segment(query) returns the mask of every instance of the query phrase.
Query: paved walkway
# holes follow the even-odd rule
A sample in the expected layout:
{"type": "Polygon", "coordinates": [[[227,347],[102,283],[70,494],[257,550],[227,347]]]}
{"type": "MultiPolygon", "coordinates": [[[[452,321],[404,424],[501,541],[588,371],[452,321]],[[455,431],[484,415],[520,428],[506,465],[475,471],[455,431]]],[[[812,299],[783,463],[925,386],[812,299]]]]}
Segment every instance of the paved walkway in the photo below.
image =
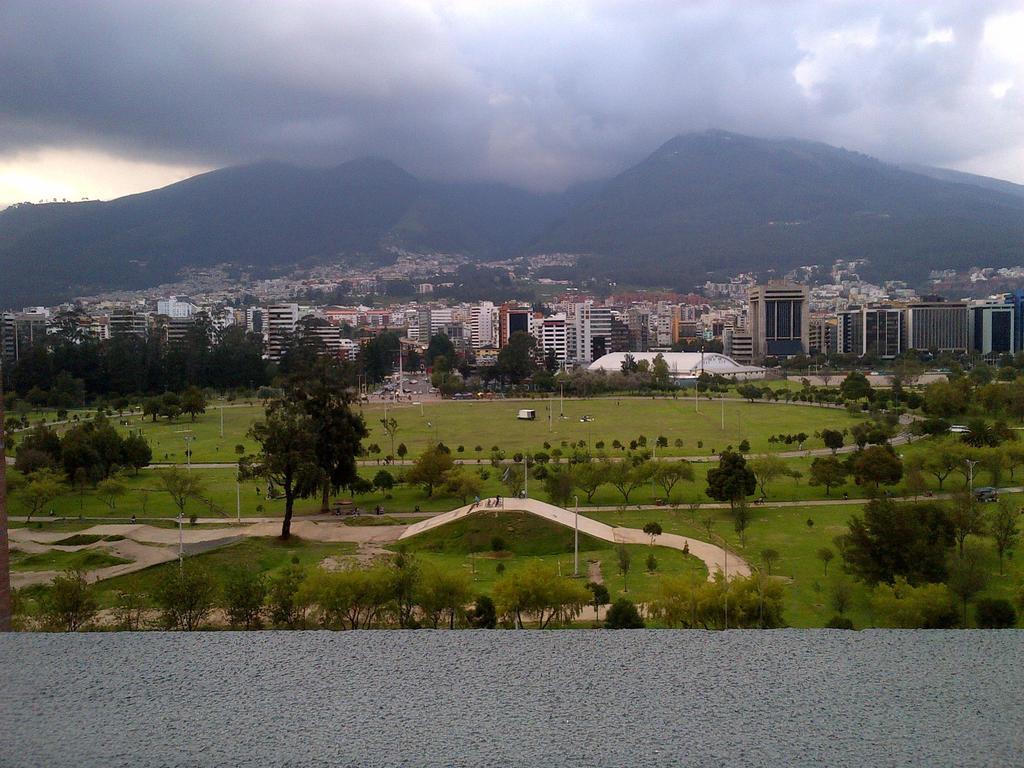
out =
{"type": "MultiPolygon", "coordinates": [[[[577,517],[572,511],[533,499],[502,498],[498,508],[470,504],[405,527],[398,540],[405,539],[466,517],[471,514],[498,511],[524,511],[570,528],[578,527],[579,531],[598,539],[614,543],[650,544],[650,536],[639,529],[612,526],[582,515],[577,517]]],[[[713,544],[675,534],[664,533],[656,538],[655,545],[681,550],[687,549],[690,554],[702,560],[708,568],[709,580],[719,570],[730,576],[738,575],[749,576],[751,571],[749,565],[735,554],[713,544]]]]}

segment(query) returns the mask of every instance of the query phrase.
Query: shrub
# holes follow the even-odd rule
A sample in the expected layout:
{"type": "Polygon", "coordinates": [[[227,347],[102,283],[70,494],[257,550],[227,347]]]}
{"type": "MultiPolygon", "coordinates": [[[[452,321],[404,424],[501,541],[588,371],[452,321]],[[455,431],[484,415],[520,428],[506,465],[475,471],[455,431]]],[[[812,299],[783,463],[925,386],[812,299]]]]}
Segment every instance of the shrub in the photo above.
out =
{"type": "Polygon", "coordinates": [[[86,580],[83,572],[78,570],[70,570],[56,577],[42,601],[43,617],[47,625],[60,630],[69,632],[78,631],[94,617],[98,609],[98,605],[93,594],[93,590],[86,580]]]}
{"type": "Polygon", "coordinates": [[[624,598],[619,598],[608,610],[605,623],[605,629],[643,629],[645,625],[634,603],[624,598]]]}
{"type": "Polygon", "coordinates": [[[207,617],[213,608],[217,585],[211,573],[202,566],[190,560],[184,562],[180,567],[168,565],[154,592],[154,600],[161,613],[162,620],[166,627],[190,631],[196,630],[207,617]]]}
{"type": "Polygon", "coordinates": [[[491,550],[494,552],[500,552],[505,550],[506,544],[503,538],[499,536],[494,536],[491,540],[491,550]]]}
{"type": "Polygon", "coordinates": [[[1009,628],[1015,626],[1017,621],[1017,615],[1011,603],[1007,600],[999,598],[985,598],[977,601],[975,611],[976,621],[979,628],[1009,628]]]}
{"type": "Polygon", "coordinates": [[[495,629],[497,622],[497,614],[495,605],[493,601],[489,596],[482,595],[477,598],[473,607],[466,616],[471,626],[475,629],[495,629]]]}
{"type": "Polygon", "coordinates": [[[834,615],[825,626],[827,628],[834,629],[853,630],[854,626],[852,620],[847,617],[839,615],[834,615]]]}

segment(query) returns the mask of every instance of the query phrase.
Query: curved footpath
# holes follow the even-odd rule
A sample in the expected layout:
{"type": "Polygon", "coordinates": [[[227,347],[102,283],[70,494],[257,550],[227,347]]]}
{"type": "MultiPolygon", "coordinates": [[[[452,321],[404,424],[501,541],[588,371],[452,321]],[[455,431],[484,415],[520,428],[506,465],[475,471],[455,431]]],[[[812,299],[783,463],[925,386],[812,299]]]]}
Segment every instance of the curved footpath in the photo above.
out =
{"type": "MultiPolygon", "coordinates": [[[[577,523],[577,516],[572,511],[533,499],[501,498],[498,508],[477,504],[465,506],[419,522],[404,528],[398,540],[405,539],[474,514],[502,511],[523,511],[573,529],[577,523]]],[[[681,550],[687,549],[690,554],[702,560],[708,569],[708,578],[712,579],[717,571],[721,571],[730,577],[737,575],[749,576],[751,571],[749,566],[744,560],[722,548],[710,543],[674,534],[663,533],[655,539],[655,545],[681,550]]],[[[604,541],[615,543],[648,544],[651,538],[640,529],[611,526],[581,515],[578,518],[578,527],[581,532],[604,541]]]]}
{"type": "MultiPolygon", "coordinates": [[[[101,541],[81,546],[62,546],[55,543],[72,535],[66,532],[14,528],[9,531],[11,543],[21,550],[30,553],[40,553],[52,550],[73,552],[84,549],[98,549],[133,561],[87,572],[87,579],[96,581],[126,574],[176,559],[179,530],[172,528],[163,528],[141,524],[97,524],[74,535],[123,536],[122,541],[108,543],[101,541]]],[[[407,526],[351,526],[335,519],[293,519],[292,532],[297,538],[321,542],[349,542],[358,544],[358,557],[369,558],[385,553],[384,546],[441,526],[472,514],[498,510],[527,512],[570,528],[574,527],[575,515],[570,511],[534,499],[500,499],[503,506],[494,508],[476,505],[462,507],[407,526]]],[[[237,542],[244,537],[274,537],[280,532],[280,519],[264,519],[226,528],[185,527],[181,532],[184,552],[192,555],[237,542]]],[[[711,578],[718,570],[730,576],[750,574],[750,566],[738,556],[710,543],[666,532],[657,538],[655,544],[690,553],[704,562],[711,578]]],[[[579,530],[598,539],[615,543],[648,544],[651,538],[639,529],[614,527],[580,515],[579,530]]],[[[11,573],[13,586],[18,587],[49,582],[59,574],[55,571],[15,572],[11,573]]]]}

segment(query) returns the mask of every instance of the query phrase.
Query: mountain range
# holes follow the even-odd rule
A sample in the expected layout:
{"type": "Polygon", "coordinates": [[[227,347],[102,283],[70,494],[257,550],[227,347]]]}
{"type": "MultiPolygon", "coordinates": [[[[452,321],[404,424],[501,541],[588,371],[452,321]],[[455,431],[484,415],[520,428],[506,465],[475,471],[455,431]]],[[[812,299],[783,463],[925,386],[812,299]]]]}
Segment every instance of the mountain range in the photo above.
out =
{"type": "Polygon", "coordinates": [[[21,204],[0,212],[0,307],[51,302],[103,289],[145,287],[173,279],[182,268],[225,263],[271,267],[355,258],[384,263],[395,251],[462,253],[480,260],[553,251],[580,254],[579,273],[639,285],[665,285],[686,289],[711,277],[726,277],[738,271],[781,272],[800,265],[829,264],[837,258],[867,259],[869,277],[921,280],[929,269],[977,265],[1004,266],[1024,263],[1024,186],[942,169],[891,165],[856,152],[807,141],[759,139],[719,130],[674,137],[644,160],[611,179],[576,186],[560,194],[541,195],[497,183],[453,183],[419,179],[384,159],[361,159],[329,169],[308,169],[272,161],[212,171],[160,189],[104,202],[21,204]]]}

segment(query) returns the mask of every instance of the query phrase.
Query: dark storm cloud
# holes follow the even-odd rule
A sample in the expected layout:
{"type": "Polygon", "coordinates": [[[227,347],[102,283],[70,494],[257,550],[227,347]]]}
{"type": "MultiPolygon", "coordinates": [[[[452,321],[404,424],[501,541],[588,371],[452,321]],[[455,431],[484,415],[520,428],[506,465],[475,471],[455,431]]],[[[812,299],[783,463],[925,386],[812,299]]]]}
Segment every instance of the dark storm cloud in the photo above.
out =
{"type": "Polygon", "coordinates": [[[717,127],[761,135],[792,135],[838,143],[898,160],[951,164],[978,154],[1020,149],[1023,124],[1020,62],[1000,62],[982,44],[986,18],[1018,9],[1019,4],[998,1],[910,3],[597,2],[521,3],[454,2],[179,2],[126,0],[88,3],[6,0],[0,6],[0,155],[34,147],[87,147],[150,160],[226,164],[271,157],[323,165],[374,153],[427,176],[498,178],[535,187],[551,187],[615,171],[679,132],[717,127]],[[1000,100],[990,95],[990,84],[1002,80],[1016,82],[1000,100]]]}

